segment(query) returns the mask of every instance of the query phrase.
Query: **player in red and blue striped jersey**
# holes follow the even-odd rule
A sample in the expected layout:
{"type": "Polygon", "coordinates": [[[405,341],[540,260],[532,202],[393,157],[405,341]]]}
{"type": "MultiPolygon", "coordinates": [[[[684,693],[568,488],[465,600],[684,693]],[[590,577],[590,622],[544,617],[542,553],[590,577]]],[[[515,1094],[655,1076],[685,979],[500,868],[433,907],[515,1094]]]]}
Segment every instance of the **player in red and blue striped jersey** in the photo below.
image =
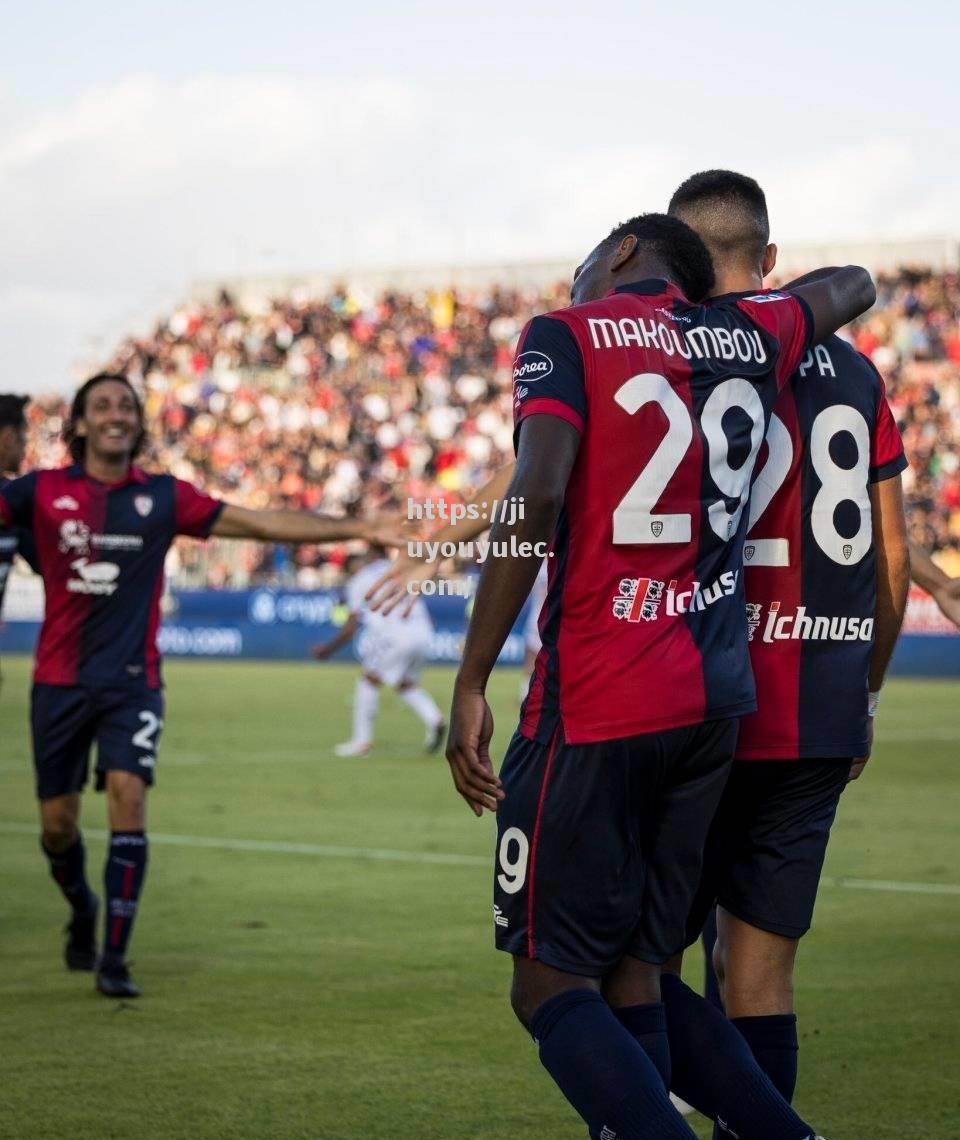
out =
{"type": "MultiPolygon", "coordinates": [[[[776,404],[753,484],[744,552],[750,655],[757,686],[758,711],[742,719],[734,767],[712,826],[704,858],[704,874],[690,920],[690,938],[696,938],[715,900],[719,900],[717,959],[727,1013],[781,1094],[790,1101],[796,1084],[798,1041],[793,1004],[793,969],[798,940],[809,927],[831,825],[855,760],[870,755],[871,690],[879,690],[902,620],[909,570],[899,472],[906,466],[900,439],[877,371],[847,343],[834,336],[809,350],[776,404]]],[[[756,289],[775,264],[763,191],[752,179],[727,171],[709,171],[689,179],[675,194],[670,212],[691,224],[710,247],[717,273],[718,305],[756,289]]],[[[737,1049],[727,1022],[680,981],[678,958],[663,979],[676,1092],[708,1115],[730,1120],[718,1107],[729,1094],[744,1092],[723,1061],[737,1049]]]]}
{"type": "MultiPolygon", "coordinates": [[[[681,947],[704,839],[732,760],[738,717],[756,707],[748,660],[741,564],[750,478],[777,393],[810,346],[872,303],[873,289],[866,271],[849,268],[791,295],[764,293],[708,308],[694,303],[713,283],[702,246],[686,226],[651,214],[625,223],[598,245],[576,275],[573,306],[534,320],[523,335],[514,367],[518,461],[509,494],[524,497],[525,518],[495,527],[490,540],[515,546],[518,557],[486,560],[456,684],[447,754],[457,788],[475,812],[498,809],[495,923],[498,946],[514,956],[513,1009],[539,1042],[541,1060],[596,1136],[686,1138],[693,1135],[667,1099],[666,1035],[659,995],[660,965],[681,947]],[[520,726],[497,779],[488,754],[494,724],[483,691],[500,649],[530,589],[547,539],[552,552],[542,651],[520,726]]],[[[813,1133],[767,1083],[770,1102],[740,1130],[744,1139],[799,1140],[813,1133]]]]}
{"type": "Polygon", "coordinates": [[[31,718],[43,848],[53,876],[72,908],[65,957],[70,969],[97,969],[97,988],[107,996],[133,997],[139,994],[126,966],[126,952],[146,869],[146,790],[153,782],[164,712],[157,638],[165,556],[176,535],[229,537],[291,543],[360,538],[394,543],[390,527],[371,521],[326,519],[300,511],[252,511],[219,502],[173,476],[149,474],[132,463],[145,439],[141,402],[126,377],[101,373],[85,383],[75,396],[65,434],[74,462],[64,469],[33,471],[0,489],[0,534],[17,527],[33,535],[46,591],[46,611],[36,656],[31,718]],[[97,900],[86,879],[84,847],[79,829],[80,794],[87,780],[90,748],[97,741],[96,788],[106,790],[111,836],[104,878],[107,906],[103,951],[97,966],[95,948],[97,900]]]}
{"type": "MultiPolygon", "coordinates": [[[[26,422],[25,409],[29,398],[10,394],[0,394],[0,491],[9,482],[9,478],[17,475],[23,462],[26,446],[26,422]]],[[[1,618],[8,577],[17,554],[26,559],[32,567],[36,568],[34,549],[30,533],[17,529],[0,532],[0,614],[1,618]]]]}

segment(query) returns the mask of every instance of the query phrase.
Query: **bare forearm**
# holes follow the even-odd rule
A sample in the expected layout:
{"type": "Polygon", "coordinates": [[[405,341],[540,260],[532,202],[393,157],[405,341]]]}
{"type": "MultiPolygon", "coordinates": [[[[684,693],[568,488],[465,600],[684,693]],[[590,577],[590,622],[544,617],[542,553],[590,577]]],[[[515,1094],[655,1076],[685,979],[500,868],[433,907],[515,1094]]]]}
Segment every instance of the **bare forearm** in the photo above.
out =
{"type": "Polygon", "coordinates": [[[878,550],[877,566],[878,572],[876,614],[874,633],[874,643],[869,666],[869,687],[872,692],[880,690],[902,626],[910,582],[910,559],[907,546],[903,546],[900,550],[878,550]]]}
{"type": "Polygon", "coordinates": [[[476,517],[465,517],[449,523],[433,536],[431,542],[442,543],[449,542],[457,543],[470,541],[481,534],[491,526],[489,504],[509,497],[510,484],[515,470],[515,463],[510,462],[498,470],[488,483],[480,489],[467,505],[477,508],[476,517]]]}
{"type": "MultiPolygon", "coordinates": [[[[482,571],[457,682],[462,687],[483,690],[499,654],[533,585],[555,527],[561,504],[559,499],[535,497],[525,493],[524,517],[511,525],[498,523],[490,535],[491,551],[482,571]],[[494,557],[493,552],[502,542],[510,549],[511,542],[520,550],[530,550],[526,555],[494,557]]],[[[522,494],[522,489],[511,484],[511,493],[522,494]]]]}
{"type": "Polygon", "coordinates": [[[909,548],[911,577],[915,583],[932,595],[949,583],[950,579],[933,561],[927,553],[915,543],[911,543],[909,548]]]}
{"type": "Polygon", "coordinates": [[[366,537],[369,524],[357,519],[336,519],[296,510],[250,510],[230,505],[225,508],[213,529],[213,534],[222,537],[248,538],[256,540],[283,543],[321,543],[366,537]]]}

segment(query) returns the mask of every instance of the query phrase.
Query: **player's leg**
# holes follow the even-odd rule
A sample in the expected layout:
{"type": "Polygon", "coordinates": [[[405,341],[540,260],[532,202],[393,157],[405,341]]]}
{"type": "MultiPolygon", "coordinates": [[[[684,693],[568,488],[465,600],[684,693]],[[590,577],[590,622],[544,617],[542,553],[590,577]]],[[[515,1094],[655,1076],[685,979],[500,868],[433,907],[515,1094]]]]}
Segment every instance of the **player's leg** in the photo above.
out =
{"type": "Polygon", "coordinates": [[[786,1100],[792,1101],[797,1079],[799,1042],[794,1004],[793,973],[799,940],[765,931],[744,922],[721,907],[718,911],[718,933],[716,954],[724,995],[729,995],[728,1016],[748,1043],[757,1061],[786,1100]]]}
{"type": "Polygon", "coordinates": [[[93,732],[92,709],[87,695],[81,689],[42,685],[34,685],[31,699],[31,723],[36,782],[41,828],[40,844],[52,877],[71,909],[64,955],[69,969],[92,970],[96,961],[95,936],[98,901],[87,880],[85,847],[79,827],[80,792],[86,781],[93,732]]]}
{"type": "Polygon", "coordinates": [[[799,941],[811,925],[817,891],[831,829],[850,768],[849,759],[756,762],[737,764],[730,788],[746,809],[724,878],[719,888],[717,961],[727,1013],[751,1047],[760,1064],[783,1095],[791,1100],[796,1082],[799,1044],[794,1004],[793,975],[799,941]]]}
{"type": "Polygon", "coordinates": [[[700,940],[702,945],[704,961],[704,997],[719,1010],[723,1011],[723,1004],[717,972],[714,962],[717,939],[717,915],[716,906],[711,907],[703,927],[700,940]]]}
{"type": "Polygon", "coordinates": [[[368,636],[362,643],[361,660],[362,670],[355,687],[353,703],[351,739],[334,747],[335,754],[342,757],[355,757],[367,754],[372,747],[374,722],[377,714],[383,680],[381,673],[382,646],[375,644],[374,639],[368,636]]]}
{"type": "Polygon", "coordinates": [[[425,748],[429,753],[437,752],[443,740],[445,728],[443,715],[431,695],[418,684],[427,650],[426,644],[418,640],[403,650],[397,663],[398,680],[394,683],[399,697],[414,713],[425,727],[425,748]]]}
{"type": "MultiPolygon", "coordinates": [[[[498,948],[515,956],[511,1005],[538,1045],[541,1062],[588,1125],[592,1136],[625,1140],[691,1140],[693,1134],[670,1103],[664,1083],[648,1056],[615,1016],[601,994],[599,979],[618,961],[632,929],[643,891],[643,860],[628,816],[629,752],[626,742],[564,747],[557,737],[547,746],[516,735],[500,770],[506,796],[497,813],[498,834],[494,918],[498,948]]],[[[648,995],[656,996],[654,967],[648,995]]]]}
{"type": "MultiPolygon", "coordinates": [[[[736,728],[725,721],[684,729],[685,738],[670,769],[657,806],[657,828],[650,857],[643,915],[631,945],[631,953],[644,960],[666,960],[660,987],[666,1014],[672,1072],[671,1087],[684,1100],[744,1140],[807,1140],[813,1130],[793,1111],[757,1063],[744,1039],[721,1012],[683,983],[679,975],[678,947],[691,940],[688,927],[689,913],[703,896],[702,860],[711,825],[724,792],[736,738],[736,728]],[[676,906],[683,907],[678,931],[676,906]]],[[[606,987],[613,1005],[626,1008],[634,996],[616,973],[606,987]]]]}
{"type": "Polygon", "coordinates": [[[106,912],[103,948],[97,976],[97,988],[107,997],[137,997],[141,991],[130,979],[126,958],[148,866],[148,840],[146,830],[146,796],[154,780],[158,744],[163,724],[163,700],[160,691],[141,688],[130,691],[114,691],[101,693],[98,737],[97,788],[106,792],[110,837],[104,869],[106,912]]]}

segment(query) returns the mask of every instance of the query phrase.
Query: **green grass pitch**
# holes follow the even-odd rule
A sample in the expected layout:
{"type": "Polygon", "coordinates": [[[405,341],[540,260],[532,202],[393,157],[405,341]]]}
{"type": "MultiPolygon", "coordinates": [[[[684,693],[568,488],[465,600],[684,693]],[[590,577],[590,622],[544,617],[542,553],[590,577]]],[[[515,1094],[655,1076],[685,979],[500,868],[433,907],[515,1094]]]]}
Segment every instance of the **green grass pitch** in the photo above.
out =
{"type": "MultiPolygon", "coordinates": [[[[383,697],[376,752],[362,760],[337,760],[331,746],[348,735],[354,669],[337,666],[169,663],[166,720],[149,820],[156,839],[131,955],[145,998],[119,1007],[94,994],[90,975],[68,975],[60,955],[65,909],[37,852],[27,735],[28,661],[7,659],[0,706],[0,1135],[22,1140],[421,1140],[581,1139],[585,1132],[545,1073],[506,1004],[510,962],[492,949],[490,819],[476,822],[453,792],[444,759],[422,755],[420,727],[392,693],[383,697]],[[344,848],[466,858],[417,862],[344,853],[344,848]],[[263,841],[225,850],[222,840],[263,841]]],[[[960,1098],[956,1081],[960,875],[956,809],[960,772],[960,684],[898,682],[885,692],[875,757],[864,778],[845,795],[830,852],[815,927],[801,950],[798,994],[802,1043],[798,1107],[832,1140],[946,1140],[960,1136],[960,1098]]],[[[504,671],[491,685],[499,757],[515,724],[517,673],[504,671]]],[[[104,804],[90,792],[84,803],[92,876],[99,880],[103,851],[104,804]]],[[[428,672],[426,684],[446,707],[453,673],[440,669],[428,672]]]]}

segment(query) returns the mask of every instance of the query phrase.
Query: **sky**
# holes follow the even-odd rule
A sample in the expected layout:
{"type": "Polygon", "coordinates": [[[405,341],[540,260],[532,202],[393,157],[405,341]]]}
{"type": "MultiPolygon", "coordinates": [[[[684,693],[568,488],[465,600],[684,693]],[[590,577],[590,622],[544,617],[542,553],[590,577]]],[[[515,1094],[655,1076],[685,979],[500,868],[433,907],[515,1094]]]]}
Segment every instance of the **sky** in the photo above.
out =
{"type": "Polygon", "coordinates": [[[172,308],[197,278],[263,273],[580,257],[617,222],[642,210],[663,209],[674,187],[695,170],[721,166],[750,173],[765,186],[776,240],[783,242],[960,236],[960,143],[956,54],[960,21],[948,4],[822,3],[722,7],[715,3],[493,3],[322,3],[104,0],[78,6],[37,0],[6,13],[0,51],[0,391],[67,390],[123,336],[172,308]]]}

